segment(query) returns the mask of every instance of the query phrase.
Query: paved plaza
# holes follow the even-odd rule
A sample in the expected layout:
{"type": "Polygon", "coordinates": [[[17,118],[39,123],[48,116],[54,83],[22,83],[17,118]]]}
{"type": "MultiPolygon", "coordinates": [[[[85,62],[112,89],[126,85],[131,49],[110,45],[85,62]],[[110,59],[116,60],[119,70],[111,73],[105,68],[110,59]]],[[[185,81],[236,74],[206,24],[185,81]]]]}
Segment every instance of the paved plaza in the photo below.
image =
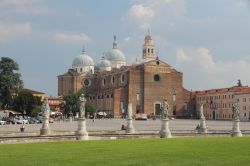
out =
{"type": "MultiPolygon", "coordinates": [[[[127,121],[124,119],[95,119],[94,123],[91,119],[87,119],[87,130],[91,132],[92,131],[96,131],[100,132],[105,131],[117,131],[121,130],[121,126],[122,124],[126,125],[127,121]]],[[[183,130],[194,131],[197,125],[198,123],[199,125],[199,120],[192,120],[176,119],[170,121],[170,130],[182,131],[183,130]]],[[[140,131],[159,131],[161,126],[161,121],[159,120],[153,120],[149,119],[151,120],[143,121],[133,120],[133,123],[135,130],[140,131]]],[[[62,122],[55,122],[50,124],[51,131],[66,132],[72,132],[77,130],[77,121],[70,122],[66,121],[67,122],[60,121],[62,122]]],[[[207,120],[206,123],[208,127],[208,130],[229,131],[232,129],[232,121],[221,121],[207,120]]],[[[21,125],[14,124],[16,125],[1,125],[0,128],[0,134],[9,133],[20,133],[20,129],[21,125]]],[[[32,132],[39,133],[39,132],[41,128],[42,124],[29,124],[25,125],[25,132],[32,132]]],[[[240,129],[243,130],[250,130],[250,122],[240,122],[240,129]]]]}

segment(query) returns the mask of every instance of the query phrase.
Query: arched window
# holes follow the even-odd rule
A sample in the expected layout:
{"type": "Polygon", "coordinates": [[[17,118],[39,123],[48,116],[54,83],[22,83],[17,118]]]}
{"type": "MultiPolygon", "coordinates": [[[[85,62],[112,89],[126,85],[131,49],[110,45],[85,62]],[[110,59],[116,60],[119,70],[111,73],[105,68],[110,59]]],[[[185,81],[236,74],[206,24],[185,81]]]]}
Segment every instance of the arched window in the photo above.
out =
{"type": "Polygon", "coordinates": [[[125,82],[125,75],[123,74],[121,74],[120,78],[120,82],[123,83],[125,82]]]}
{"type": "Polygon", "coordinates": [[[151,49],[151,53],[153,53],[153,49],[151,49]]]}
{"type": "Polygon", "coordinates": [[[148,48],[148,53],[150,53],[150,48],[148,48]]]}
{"type": "Polygon", "coordinates": [[[157,74],[155,74],[154,77],[154,81],[160,81],[160,76],[157,74]]]}
{"type": "Polygon", "coordinates": [[[115,80],[115,77],[113,75],[111,78],[111,84],[114,84],[115,80]]]}
{"type": "Polygon", "coordinates": [[[102,83],[103,86],[107,85],[106,84],[106,80],[107,79],[103,78],[102,83]]]}

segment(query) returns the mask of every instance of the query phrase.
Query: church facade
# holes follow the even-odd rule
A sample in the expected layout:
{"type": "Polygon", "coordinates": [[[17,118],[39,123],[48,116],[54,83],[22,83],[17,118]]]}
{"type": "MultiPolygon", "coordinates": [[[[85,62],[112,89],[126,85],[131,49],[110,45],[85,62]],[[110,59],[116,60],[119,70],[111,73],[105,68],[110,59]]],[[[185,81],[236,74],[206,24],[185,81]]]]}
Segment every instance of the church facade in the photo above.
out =
{"type": "Polygon", "coordinates": [[[142,56],[136,60],[134,64],[130,65],[126,65],[126,60],[124,55],[121,50],[118,49],[116,38],[114,38],[113,46],[111,50],[101,58],[101,60],[95,67],[88,55],[84,52],[73,61],[72,68],[65,74],[58,76],[58,95],[66,95],[70,92],[75,92],[83,88],[88,100],[98,111],[102,111],[115,117],[119,117],[127,113],[128,102],[132,104],[133,114],[142,113],[149,115],[160,115],[160,109],[162,101],[167,98],[169,105],[169,112],[170,116],[179,117],[188,117],[188,104],[190,100],[190,92],[183,87],[183,77],[182,73],[176,70],[156,56],[154,46],[154,42],[149,32],[145,39],[142,50],[142,56]]]}

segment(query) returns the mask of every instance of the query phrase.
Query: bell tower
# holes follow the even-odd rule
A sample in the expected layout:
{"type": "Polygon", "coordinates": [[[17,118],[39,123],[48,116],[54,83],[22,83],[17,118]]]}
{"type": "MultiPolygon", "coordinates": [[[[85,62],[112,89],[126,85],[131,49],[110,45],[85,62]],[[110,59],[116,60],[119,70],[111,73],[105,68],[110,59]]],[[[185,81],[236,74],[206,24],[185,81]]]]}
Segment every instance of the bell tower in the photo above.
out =
{"type": "Polygon", "coordinates": [[[143,49],[142,51],[143,55],[142,58],[148,61],[148,60],[152,60],[156,59],[155,49],[154,47],[154,43],[150,33],[150,31],[148,28],[148,33],[145,37],[144,41],[145,41],[143,45],[143,49]]]}

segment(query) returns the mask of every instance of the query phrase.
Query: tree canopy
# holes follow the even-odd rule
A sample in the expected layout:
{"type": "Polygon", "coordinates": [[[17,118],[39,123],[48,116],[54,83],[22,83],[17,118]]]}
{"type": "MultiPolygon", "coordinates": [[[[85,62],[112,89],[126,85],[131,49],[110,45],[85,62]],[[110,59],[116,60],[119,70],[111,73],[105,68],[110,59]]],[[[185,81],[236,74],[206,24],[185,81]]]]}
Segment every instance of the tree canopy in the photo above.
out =
{"type": "MultiPolygon", "coordinates": [[[[64,107],[65,109],[65,113],[68,114],[71,112],[71,113],[76,114],[76,112],[79,112],[79,98],[81,93],[79,92],[75,93],[71,93],[70,95],[64,97],[65,103],[64,107]]],[[[86,114],[84,115],[90,114],[88,115],[93,115],[95,113],[96,109],[88,102],[86,102],[85,109],[86,114]]]]}
{"type": "Polygon", "coordinates": [[[39,97],[35,96],[30,92],[25,90],[21,90],[17,95],[14,100],[14,109],[19,112],[23,113],[25,111],[27,115],[31,115],[33,109],[40,105],[41,105],[41,99],[39,97]]]}
{"type": "Polygon", "coordinates": [[[21,89],[23,86],[23,82],[21,79],[21,74],[16,72],[19,70],[19,66],[18,65],[15,61],[8,57],[1,57],[0,66],[0,107],[3,108],[7,108],[12,104],[13,100],[12,95],[13,93],[17,93],[19,89],[21,89]]]}

